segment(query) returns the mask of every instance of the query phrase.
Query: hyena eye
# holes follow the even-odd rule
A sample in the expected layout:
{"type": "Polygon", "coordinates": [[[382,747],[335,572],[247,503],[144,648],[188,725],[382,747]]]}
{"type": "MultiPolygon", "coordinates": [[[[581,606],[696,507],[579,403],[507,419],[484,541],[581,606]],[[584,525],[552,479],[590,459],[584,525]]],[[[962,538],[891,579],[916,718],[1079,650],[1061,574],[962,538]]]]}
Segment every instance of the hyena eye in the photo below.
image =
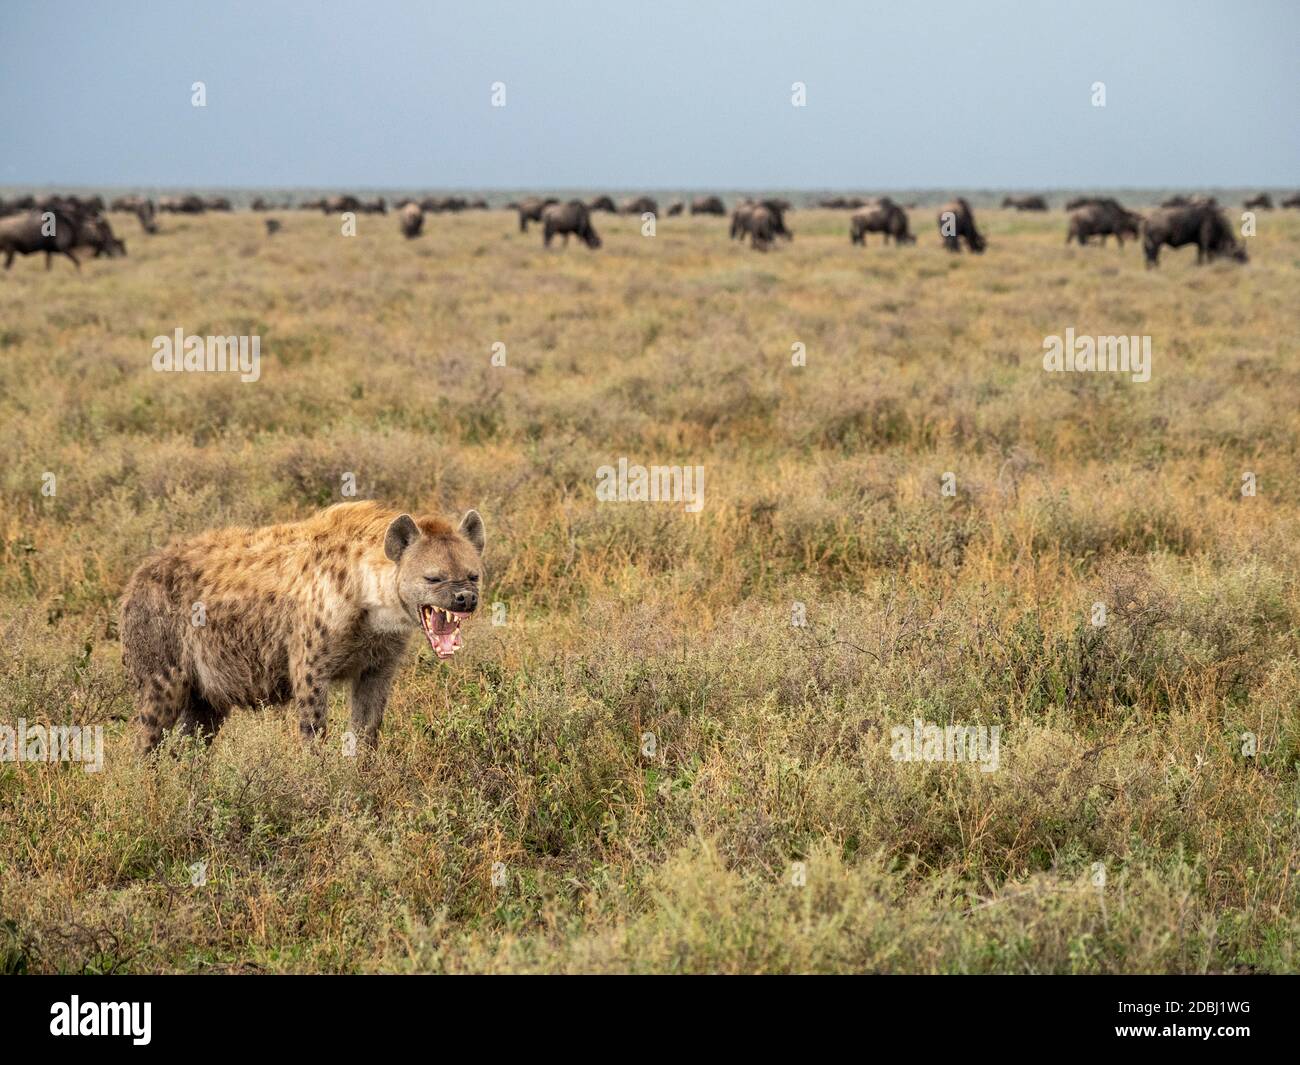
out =
{"type": "Polygon", "coordinates": [[[445,581],[445,577],[438,575],[430,575],[425,577],[426,581],[431,584],[442,583],[445,581]]]}
{"type": "Polygon", "coordinates": [[[469,575],[468,579],[472,582],[479,582],[479,575],[476,573],[469,575]]]}

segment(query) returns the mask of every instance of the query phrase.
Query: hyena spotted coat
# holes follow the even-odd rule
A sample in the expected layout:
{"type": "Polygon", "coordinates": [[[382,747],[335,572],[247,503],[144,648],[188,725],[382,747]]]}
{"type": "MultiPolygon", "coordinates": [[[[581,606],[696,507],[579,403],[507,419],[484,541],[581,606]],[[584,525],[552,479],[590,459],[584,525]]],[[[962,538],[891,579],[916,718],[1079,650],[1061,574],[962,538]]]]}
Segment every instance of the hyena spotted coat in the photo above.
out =
{"type": "Polygon", "coordinates": [[[436,517],[413,518],[370,502],[341,503],[298,523],[213,531],[163,549],[144,562],[129,580],[120,609],[123,659],[136,699],[142,749],[151,752],[167,729],[212,737],[234,707],[293,701],[303,738],[324,735],[329,682],[346,680],[351,686],[351,728],[361,742],[375,744],[397,666],[413,632],[421,629],[438,658],[449,658],[461,646],[460,625],[477,607],[484,533],[481,516],[471,509],[456,528],[436,517]]]}

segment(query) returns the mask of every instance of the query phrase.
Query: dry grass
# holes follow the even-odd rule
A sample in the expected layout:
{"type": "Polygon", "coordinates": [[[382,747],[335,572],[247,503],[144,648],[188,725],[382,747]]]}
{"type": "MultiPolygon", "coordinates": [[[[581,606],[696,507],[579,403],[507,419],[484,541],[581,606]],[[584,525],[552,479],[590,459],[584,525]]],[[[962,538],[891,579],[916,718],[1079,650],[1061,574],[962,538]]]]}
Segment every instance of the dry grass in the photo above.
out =
{"type": "Polygon", "coordinates": [[[0,764],[0,968],[44,971],[463,970],[1188,972],[1299,969],[1297,767],[1300,754],[1297,293],[1300,216],[1265,214],[1249,267],[1194,267],[1187,249],[1147,273],[1137,250],[1063,248],[1063,219],[980,213],[992,246],[983,258],[943,254],[926,211],[914,249],[850,248],[845,215],[806,211],[794,214],[795,242],[765,256],[728,244],[723,220],[668,219],[646,240],[634,220],[597,216],[605,248],[546,254],[504,214],[432,218],[421,241],[401,241],[393,219],[363,218],[352,240],[319,215],[283,215],[286,229],[268,242],[256,216],[173,219],[151,240],[122,218],[131,258],[46,271],[28,259],[0,279],[3,719],[106,724],[105,770],[0,764]],[[342,474],[356,473],[361,495],[449,513],[477,505],[489,525],[488,599],[507,604],[508,624],[477,622],[453,665],[411,652],[375,757],[341,757],[346,701],[335,694],[327,747],[304,753],[286,711],[238,714],[212,747],[145,766],[133,759],[114,620],[114,598],[150,545],[211,526],[290,519],[338,498],[342,474]],[[1153,381],[1043,374],[1042,338],[1066,329],[1154,337],[1153,381]],[[262,335],[262,381],[152,373],[150,339],[175,330],[262,335]],[[913,720],[1003,725],[1000,770],[890,760],[889,727],[913,720]],[[706,466],[705,509],[595,502],[595,468],[617,460],[706,466]],[[208,884],[190,887],[188,866],[206,859],[208,884]],[[1088,624],[1094,601],[1111,609],[1105,629],[1088,624]],[[1258,474],[1259,496],[1239,496],[1245,470],[1258,474]],[[791,628],[792,603],[807,603],[808,627],[791,628]],[[957,498],[940,496],[943,472],[957,474],[957,498]],[[807,345],[807,368],[789,365],[793,343],[807,345]],[[1258,735],[1259,755],[1241,756],[1244,731],[1258,735]],[[507,367],[488,363],[496,341],[507,345],[507,367]]]}

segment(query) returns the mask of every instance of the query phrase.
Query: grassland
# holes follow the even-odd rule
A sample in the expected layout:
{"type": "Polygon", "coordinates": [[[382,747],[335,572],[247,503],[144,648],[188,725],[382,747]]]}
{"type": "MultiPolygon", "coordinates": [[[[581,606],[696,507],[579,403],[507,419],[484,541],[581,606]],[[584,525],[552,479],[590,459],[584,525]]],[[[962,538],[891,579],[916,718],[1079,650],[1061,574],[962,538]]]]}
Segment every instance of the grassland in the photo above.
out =
{"type": "Polygon", "coordinates": [[[992,246],[983,258],[944,254],[926,211],[916,248],[850,248],[845,215],[803,210],[791,216],[796,239],[765,256],[727,242],[724,220],[664,219],[651,240],[634,220],[596,216],[606,247],[546,253],[504,213],[430,218],[422,240],[402,241],[392,218],[362,218],[353,239],[323,216],[284,214],[285,230],[268,240],[256,215],[167,220],[152,239],[121,218],[130,258],[45,271],[33,258],[0,278],[1,719],[105,725],[105,768],[0,764],[0,969],[38,971],[1204,972],[1300,969],[1300,659],[1298,655],[1300,214],[1263,214],[1250,265],[1195,267],[1187,249],[1145,272],[1137,248],[1065,248],[1063,218],[980,212],[992,246]],[[334,694],[327,745],[304,752],[287,709],[237,715],[209,750],[186,747],[150,766],[134,758],[114,606],[128,574],[153,545],[212,526],[292,519],[338,499],[347,472],[363,497],[452,514],[477,505],[488,523],[487,600],[505,604],[506,625],[477,620],[452,664],[414,650],[398,680],[378,753],[344,758],[345,696],[334,694]],[[151,338],[175,330],[262,336],[261,380],[151,371],[151,338]],[[1153,380],[1042,372],[1043,337],[1076,332],[1153,336],[1153,380]],[[595,502],[595,469],[618,460],[706,467],[704,509],[595,502]],[[1003,726],[1000,768],[892,761],[888,729],[915,720],[1003,726]],[[1093,603],[1108,604],[1108,625],[1091,625],[1093,603]]]}

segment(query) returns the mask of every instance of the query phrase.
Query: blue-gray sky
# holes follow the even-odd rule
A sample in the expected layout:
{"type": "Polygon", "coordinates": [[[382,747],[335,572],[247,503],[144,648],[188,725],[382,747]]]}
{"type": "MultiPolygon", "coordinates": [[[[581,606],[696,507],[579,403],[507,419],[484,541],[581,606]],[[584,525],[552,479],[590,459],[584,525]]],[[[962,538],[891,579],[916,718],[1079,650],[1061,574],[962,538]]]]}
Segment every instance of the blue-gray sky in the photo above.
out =
{"type": "Polygon", "coordinates": [[[7,0],[0,22],[0,183],[78,185],[544,187],[1006,187],[1300,185],[1296,43],[1300,38],[1300,4],[1290,0],[1099,0],[1060,2],[786,0],[777,4],[699,0],[519,2],[289,2],[7,0]],[[207,107],[191,107],[191,83],[206,82],[207,107]],[[807,85],[807,107],[791,106],[791,85],[807,85]],[[492,83],[506,84],[506,107],[491,107],[492,83]],[[1093,107],[1091,86],[1105,83],[1106,107],[1093,107]]]}

